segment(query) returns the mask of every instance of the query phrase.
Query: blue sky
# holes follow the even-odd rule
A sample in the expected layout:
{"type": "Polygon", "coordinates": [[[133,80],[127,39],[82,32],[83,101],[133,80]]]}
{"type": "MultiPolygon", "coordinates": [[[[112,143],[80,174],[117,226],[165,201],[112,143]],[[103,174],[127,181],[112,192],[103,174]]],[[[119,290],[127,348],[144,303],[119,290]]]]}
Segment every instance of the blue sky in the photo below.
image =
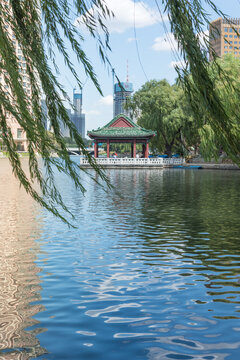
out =
{"type": "MultiPolygon", "coordinates": [[[[135,1],[135,6],[133,0],[105,0],[108,6],[115,14],[115,19],[106,23],[110,33],[110,45],[112,50],[109,54],[109,58],[115,70],[117,75],[121,81],[126,81],[127,73],[127,61],[128,65],[129,81],[133,83],[135,92],[148,80],[165,78],[171,83],[175,82],[176,74],[172,63],[177,60],[172,51],[165,34],[161,16],[156,6],[155,0],[151,0],[135,1]],[[136,38],[140,56],[141,65],[139,61],[135,39],[136,38]],[[135,8],[135,32],[134,29],[134,6],[135,8]]],[[[81,67],[73,60],[82,83],[86,82],[83,89],[83,111],[86,115],[86,131],[101,127],[112,119],[113,106],[112,103],[112,77],[111,70],[107,67],[103,65],[99,58],[95,42],[84,30],[80,28],[85,37],[83,48],[86,52],[93,65],[102,89],[104,96],[102,97],[91,82],[91,80],[87,79],[81,67]]],[[[240,0],[213,0],[216,5],[226,14],[231,17],[240,17],[240,0]]],[[[64,65],[61,58],[58,59],[61,74],[58,79],[64,86],[69,95],[72,97],[72,88],[77,85],[73,77],[64,65]]],[[[211,21],[218,17],[211,9],[207,8],[211,21]]],[[[163,13],[164,24],[169,27],[167,16],[163,13]]],[[[157,1],[162,9],[161,0],[157,1]]]]}

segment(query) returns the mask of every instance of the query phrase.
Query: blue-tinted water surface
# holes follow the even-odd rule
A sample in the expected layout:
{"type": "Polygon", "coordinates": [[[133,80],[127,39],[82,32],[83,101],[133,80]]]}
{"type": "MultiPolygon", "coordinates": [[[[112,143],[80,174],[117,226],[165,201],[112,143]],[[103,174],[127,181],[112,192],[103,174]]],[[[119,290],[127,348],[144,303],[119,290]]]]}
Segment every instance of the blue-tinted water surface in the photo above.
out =
{"type": "MultiPolygon", "coordinates": [[[[5,289],[3,293],[2,324],[3,331],[0,359],[78,359],[114,360],[133,359],[207,359],[240,359],[240,190],[240,171],[154,170],[108,170],[111,181],[116,187],[112,190],[100,187],[86,176],[81,174],[87,192],[84,197],[69,181],[59,175],[57,181],[66,203],[75,216],[76,229],[70,229],[47,212],[37,208],[31,203],[30,209],[36,209],[29,215],[28,230],[22,225],[20,215],[17,223],[18,231],[7,235],[5,242],[13,241],[14,250],[0,255],[2,265],[10,259],[12,269],[3,266],[0,284],[5,289]],[[15,320],[17,331],[12,329],[15,320]]],[[[18,204],[20,214],[24,204],[18,204]]]]}

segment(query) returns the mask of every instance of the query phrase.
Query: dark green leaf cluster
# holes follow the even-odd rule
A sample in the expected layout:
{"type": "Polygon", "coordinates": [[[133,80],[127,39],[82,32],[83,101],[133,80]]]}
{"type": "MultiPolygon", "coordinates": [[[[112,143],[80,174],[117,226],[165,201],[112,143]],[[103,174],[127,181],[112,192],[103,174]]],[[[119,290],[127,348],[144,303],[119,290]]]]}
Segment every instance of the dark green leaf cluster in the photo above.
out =
{"type": "Polygon", "coordinates": [[[85,149],[83,140],[70,120],[61,98],[67,99],[67,95],[51,69],[50,62],[57,66],[53,47],[58,50],[80,87],[81,83],[66,48],[66,41],[68,41],[79,62],[100,92],[100,87],[92,66],[81,46],[83,39],[77,27],[74,26],[70,14],[72,10],[77,17],[81,17],[91,35],[96,39],[103,62],[107,60],[105,53],[108,46],[108,33],[103,21],[111,15],[103,1],[91,0],[87,2],[79,0],[70,1],[64,0],[0,0],[0,76],[4,78],[6,88],[0,83],[0,124],[1,132],[7,135],[3,139],[14,173],[29,194],[39,203],[64,221],[68,222],[60,213],[58,208],[68,211],[54,182],[54,168],[70,176],[73,180],[76,187],[84,192],[84,188],[80,181],[79,166],[72,160],[68,154],[65,142],[60,131],[60,122],[70,130],[70,135],[74,142],[88,159],[92,166],[103,179],[107,181],[103,172],[85,149]],[[14,118],[26,134],[29,154],[29,176],[24,172],[8,121],[10,117],[14,118]],[[45,97],[52,133],[47,132],[44,127],[44,114],[41,107],[41,96],[45,97]],[[15,40],[20,44],[23,56],[26,62],[24,73],[19,71],[18,56],[15,47],[15,40]],[[29,79],[31,94],[26,93],[22,83],[25,76],[29,79]],[[104,42],[99,34],[99,29],[104,32],[104,42]],[[38,156],[42,157],[42,166],[39,165],[38,156]],[[40,188],[40,192],[36,191],[37,183],[40,188]]]}
{"type": "MultiPolygon", "coordinates": [[[[208,119],[208,123],[224,149],[232,158],[237,163],[239,163],[240,145],[239,138],[236,134],[233,118],[224,105],[221,97],[218,91],[215,79],[210,75],[209,68],[209,60],[206,51],[203,51],[200,39],[206,25],[210,23],[208,14],[204,10],[204,4],[211,7],[219,17],[227,18],[225,16],[211,0],[207,0],[203,1],[199,0],[190,1],[186,0],[164,0],[165,9],[168,13],[172,31],[177,41],[186,66],[184,69],[177,68],[179,79],[183,84],[185,91],[188,95],[196,117],[197,119],[201,113],[208,119]]],[[[217,61],[217,57],[213,55],[213,61],[211,66],[214,67],[224,85],[224,91],[229,101],[229,105],[237,116],[230,94],[232,94],[233,84],[224,70],[219,65],[217,61]]],[[[205,48],[210,48],[209,38],[204,39],[205,48]]],[[[240,99],[238,90],[235,94],[240,99]]]]}
{"type": "MultiPolygon", "coordinates": [[[[215,85],[215,90],[220,100],[225,111],[231,122],[231,135],[240,142],[240,122],[239,118],[240,106],[240,61],[231,54],[228,54],[222,58],[217,59],[217,65],[225,75],[227,79],[224,81],[223,77],[214,63],[210,63],[208,71],[211,78],[215,85]]],[[[211,114],[203,108],[198,110],[201,115],[201,125],[200,130],[201,144],[200,148],[201,152],[206,159],[209,159],[213,157],[218,158],[221,151],[224,150],[228,156],[232,157],[233,161],[237,157],[232,155],[231,150],[228,146],[224,145],[224,140],[221,133],[220,134],[214,131],[211,125],[212,123],[211,114]]]]}

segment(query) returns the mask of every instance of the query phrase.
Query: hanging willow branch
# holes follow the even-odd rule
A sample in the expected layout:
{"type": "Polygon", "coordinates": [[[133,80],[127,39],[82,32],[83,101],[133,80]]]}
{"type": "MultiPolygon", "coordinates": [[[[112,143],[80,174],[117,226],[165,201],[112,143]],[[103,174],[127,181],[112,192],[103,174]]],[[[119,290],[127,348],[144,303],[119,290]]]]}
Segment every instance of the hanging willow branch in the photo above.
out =
{"type": "Polygon", "coordinates": [[[75,186],[84,192],[84,187],[80,181],[79,166],[73,162],[68,154],[65,142],[60,132],[60,122],[69,129],[70,135],[96,172],[109,184],[104,173],[85,149],[83,140],[70,120],[61,99],[68,99],[67,95],[50,68],[51,61],[57,67],[53,50],[54,46],[62,57],[81,88],[81,84],[66,47],[68,42],[87,76],[91,79],[101,94],[100,86],[91,64],[81,46],[83,38],[74,24],[70,15],[73,11],[77,17],[81,17],[91,35],[96,39],[103,62],[107,62],[106,51],[109,47],[107,30],[104,24],[104,20],[112,15],[103,1],[95,0],[84,1],[78,0],[71,2],[67,0],[0,0],[0,77],[4,78],[5,86],[0,82],[0,128],[4,145],[6,146],[14,173],[29,194],[39,203],[65,222],[69,223],[59,211],[59,207],[68,212],[54,181],[54,168],[68,175],[73,179],[75,186]],[[28,177],[22,168],[8,120],[10,116],[15,119],[26,134],[28,144],[30,177],[28,177]],[[52,133],[47,132],[44,127],[44,114],[41,107],[41,99],[43,94],[45,97],[52,133]],[[20,45],[23,55],[26,61],[26,68],[24,73],[19,71],[18,56],[14,44],[16,39],[20,45]],[[26,93],[23,86],[24,77],[28,78],[30,83],[31,95],[26,93]],[[38,155],[43,159],[43,169],[39,166],[38,155]],[[99,28],[103,32],[104,42],[99,34],[99,28]],[[40,193],[36,191],[36,182],[40,187],[40,193]],[[58,156],[52,157],[53,153],[58,156]]]}
{"type": "MultiPolygon", "coordinates": [[[[100,56],[104,62],[108,62],[106,52],[109,48],[108,33],[103,21],[112,15],[102,0],[0,0],[0,75],[4,80],[5,86],[0,83],[0,125],[4,144],[6,145],[13,170],[26,190],[39,203],[64,221],[68,222],[59,212],[59,205],[63,210],[68,211],[54,182],[54,167],[73,178],[76,187],[84,192],[84,188],[79,179],[79,167],[69,157],[65,144],[60,132],[60,122],[70,130],[70,135],[102,179],[107,180],[103,172],[85,150],[83,141],[70,120],[61,99],[68,99],[67,95],[51,69],[52,64],[58,70],[54,52],[56,48],[80,86],[81,84],[66,47],[70,44],[72,50],[87,75],[93,82],[101,94],[101,89],[91,64],[81,46],[84,39],[77,28],[73,24],[71,13],[81,20],[98,44],[100,56]],[[30,178],[23,171],[14,140],[7,120],[9,116],[15,119],[26,133],[28,144],[30,178]],[[18,60],[12,34],[20,44],[26,63],[26,75],[30,81],[31,96],[25,92],[23,85],[23,75],[19,70],[18,60]],[[52,134],[47,133],[43,124],[44,114],[40,106],[42,94],[45,96],[49,119],[53,130],[52,134]],[[37,153],[42,157],[44,170],[40,167],[37,158],[37,153]],[[37,182],[42,192],[38,193],[33,184],[37,182]],[[56,158],[51,157],[52,153],[58,154],[56,158]]],[[[183,70],[178,69],[180,79],[183,83],[192,103],[194,109],[197,115],[200,108],[206,111],[210,125],[234,160],[239,163],[240,145],[239,136],[228,112],[223,105],[213,79],[210,75],[208,70],[209,64],[206,52],[202,51],[200,37],[204,26],[210,22],[202,6],[204,0],[162,0],[169,17],[171,28],[178,42],[187,67],[183,70]]],[[[232,85],[222,71],[216,61],[216,71],[222,74],[222,80],[226,86],[226,94],[232,91],[232,85]]],[[[225,17],[211,0],[205,0],[205,4],[210,5],[219,16],[225,17]]]]}
{"type": "MultiPolygon", "coordinates": [[[[208,38],[205,39],[205,51],[203,51],[203,47],[200,40],[204,32],[204,27],[210,24],[209,18],[203,8],[203,0],[162,0],[165,5],[165,9],[169,15],[171,30],[179,44],[179,48],[184,60],[187,65],[184,69],[177,68],[180,82],[182,83],[191,101],[191,102],[197,118],[204,108],[209,124],[218,138],[224,149],[232,158],[235,162],[239,164],[240,145],[239,136],[232,118],[221,100],[213,77],[211,77],[209,70],[209,61],[206,49],[212,49],[208,38]]],[[[231,107],[231,101],[233,88],[233,84],[230,80],[217,61],[217,57],[213,54],[213,60],[211,65],[219,74],[221,80],[225,87],[225,93],[228,98],[230,108],[234,109],[234,102],[231,107]]],[[[211,0],[205,0],[205,4],[211,7],[218,16],[225,18],[225,16],[211,0]]],[[[238,90],[234,89],[236,94],[240,100],[240,95],[238,90]]],[[[235,114],[238,119],[240,114],[235,114]]]]}

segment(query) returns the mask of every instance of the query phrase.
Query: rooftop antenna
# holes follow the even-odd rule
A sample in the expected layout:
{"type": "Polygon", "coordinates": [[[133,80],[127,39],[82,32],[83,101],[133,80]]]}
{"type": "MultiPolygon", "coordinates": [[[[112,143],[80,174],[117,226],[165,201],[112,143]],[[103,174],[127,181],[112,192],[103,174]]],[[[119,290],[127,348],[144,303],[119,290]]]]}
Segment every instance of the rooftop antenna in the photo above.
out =
{"type": "Polygon", "coordinates": [[[115,70],[116,69],[112,68],[112,75],[113,89],[113,118],[114,116],[114,110],[115,106],[114,99],[114,86],[115,74],[115,70]]]}
{"type": "Polygon", "coordinates": [[[112,75],[113,89],[113,95],[114,93],[114,86],[115,74],[115,70],[116,69],[112,68],[112,75]]]}

